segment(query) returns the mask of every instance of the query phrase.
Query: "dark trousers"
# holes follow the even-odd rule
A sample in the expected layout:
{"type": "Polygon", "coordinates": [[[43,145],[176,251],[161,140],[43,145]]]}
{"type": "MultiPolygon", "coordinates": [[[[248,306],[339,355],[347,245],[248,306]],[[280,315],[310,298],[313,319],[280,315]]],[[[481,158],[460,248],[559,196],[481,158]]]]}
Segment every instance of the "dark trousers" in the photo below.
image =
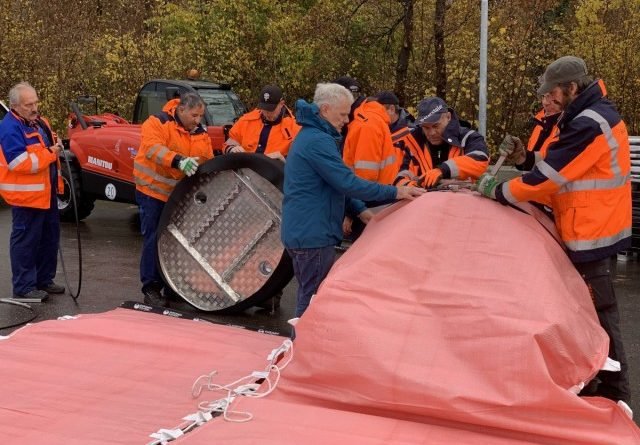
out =
{"type": "Polygon", "coordinates": [[[620,328],[620,320],[617,302],[610,273],[610,257],[602,260],[584,263],[575,263],[575,267],[582,276],[589,287],[600,324],[606,332],[610,338],[609,357],[619,362],[621,366],[621,372],[600,371],[596,377],[600,382],[594,394],[614,400],[622,400],[628,403],[630,399],[630,392],[628,376],[628,365],[623,346],[620,328]]]}
{"type": "Polygon", "coordinates": [[[49,210],[20,207],[12,207],[12,230],[10,240],[10,255],[12,274],[13,293],[17,295],[23,295],[35,289],[47,286],[52,283],[56,274],[57,264],[57,256],[60,234],[59,217],[56,201],[49,210]]]}
{"type": "Polygon", "coordinates": [[[141,230],[143,237],[143,245],[140,264],[140,275],[143,291],[150,288],[154,288],[160,291],[164,285],[158,266],[157,253],[157,230],[161,214],[165,204],[164,202],[155,198],[149,196],[136,190],[135,195],[140,210],[141,230]]]}
{"type": "Polygon", "coordinates": [[[297,317],[301,317],[309,305],[311,298],[316,292],[321,283],[327,275],[335,260],[335,249],[333,245],[328,247],[304,249],[286,249],[292,260],[294,272],[299,285],[297,293],[297,301],[295,315],[297,317]]]}

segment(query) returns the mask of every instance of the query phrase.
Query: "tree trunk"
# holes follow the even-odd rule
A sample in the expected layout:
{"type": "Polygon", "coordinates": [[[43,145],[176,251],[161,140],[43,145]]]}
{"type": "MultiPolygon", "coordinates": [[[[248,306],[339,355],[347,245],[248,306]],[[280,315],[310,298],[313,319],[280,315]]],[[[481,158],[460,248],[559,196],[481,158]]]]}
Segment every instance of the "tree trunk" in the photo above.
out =
{"type": "Polygon", "coordinates": [[[396,81],[394,90],[398,97],[401,106],[405,106],[407,99],[406,91],[410,56],[413,48],[413,12],[414,0],[399,0],[403,7],[403,43],[398,55],[396,67],[396,81]]]}
{"type": "Polygon", "coordinates": [[[445,44],[444,40],[445,36],[444,32],[446,11],[446,0],[436,0],[435,5],[434,30],[435,70],[436,95],[446,101],[447,77],[445,49],[445,44]]]}

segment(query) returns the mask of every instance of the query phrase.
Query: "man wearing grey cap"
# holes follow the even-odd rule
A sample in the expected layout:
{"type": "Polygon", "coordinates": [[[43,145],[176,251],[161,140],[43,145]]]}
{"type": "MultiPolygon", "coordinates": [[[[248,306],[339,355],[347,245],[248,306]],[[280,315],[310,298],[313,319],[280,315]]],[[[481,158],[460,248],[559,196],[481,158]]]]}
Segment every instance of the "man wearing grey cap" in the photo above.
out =
{"type": "Polygon", "coordinates": [[[438,97],[430,97],[422,100],[418,105],[418,115],[415,121],[415,128],[408,128],[404,131],[396,132],[393,136],[394,143],[404,154],[400,172],[394,184],[407,184],[423,186],[428,188],[436,185],[440,179],[476,179],[485,171],[489,161],[488,150],[483,136],[460,122],[454,110],[448,107],[444,100],[438,97]]]}
{"type": "Polygon", "coordinates": [[[592,79],[583,60],[573,56],[565,56],[551,63],[540,80],[539,95],[547,95],[564,110],[558,121],[559,138],[549,145],[545,158],[529,172],[518,178],[502,183],[489,175],[484,175],[478,182],[478,190],[484,195],[505,204],[531,200],[535,201],[550,200],[557,228],[564,243],[569,257],[588,285],[600,323],[610,338],[609,357],[620,364],[620,372],[601,371],[588,387],[590,391],[587,395],[598,395],[614,400],[631,418],[632,412],[628,405],[630,398],[626,356],[623,348],[616,297],[610,275],[610,257],[631,246],[631,216],[630,153],[626,126],[612,102],[607,99],[603,81],[592,79]]]}

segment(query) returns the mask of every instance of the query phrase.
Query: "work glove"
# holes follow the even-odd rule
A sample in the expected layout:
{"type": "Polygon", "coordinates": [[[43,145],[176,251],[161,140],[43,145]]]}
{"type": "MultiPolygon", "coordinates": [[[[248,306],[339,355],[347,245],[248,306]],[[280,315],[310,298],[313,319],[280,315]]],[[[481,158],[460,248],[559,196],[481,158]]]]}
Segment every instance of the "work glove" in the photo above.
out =
{"type": "Polygon", "coordinates": [[[191,176],[196,173],[199,164],[198,163],[199,157],[185,157],[179,161],[178,168],[187,176],[191,176]]]}
{"type": "Polygon", "coordinates": [[[506,160],[514,164],[519,165],[524,163],[526,159],[526,153],[524,145],[520,139],[511,135],[506,135],[499,147],[499,152],[502,157],[503,154],[506,158],[506,160]]]}
{"type": "Polygon", "coordinates": [[[485,173],[479,177],[476,183],[476,190],[484,196],[492,199],[496,199],[495,192],[496,187],[501,183],[495,177],[488,173],[485,173]]]}
{"type": "Polygon", "coordinates": [[[439,182],[442,177],[442,172],[439,168],[435,168],[430,170],[424,175],[420,178],[419,184],[425,188],[430,188],[435,186],[439,182]]]}

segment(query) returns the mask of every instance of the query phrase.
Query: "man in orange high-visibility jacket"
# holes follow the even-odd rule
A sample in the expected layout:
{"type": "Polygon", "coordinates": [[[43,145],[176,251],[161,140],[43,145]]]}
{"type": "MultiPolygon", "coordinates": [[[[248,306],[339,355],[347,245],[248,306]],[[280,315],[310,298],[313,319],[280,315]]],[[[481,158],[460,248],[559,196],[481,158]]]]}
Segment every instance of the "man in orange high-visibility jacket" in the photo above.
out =
{"type": "Polygon", "coordinates": [[[377,101],[384,106],[390,119],[389,127],[392,135],[401,130],[414,125],[415,119],[407,110],[401,107],[399,100],[395,93],[391,91],[381,91],[375,95],[377,101]]]}
{"type": "Polygon", "coordinates": [[[243,115],[233,126],[229,132],[229,137],[225,144],[225,153],[251,152],[267,155],[266,156],[284,161],[288,153],[290,145],[300,128],[292,114],[286,106],[283,97],[282,90],[276,85],[269,85],[262,88],[257,108],[243,115]]]}
{"type": "Polygon", "coordinates": [[[476,179],[485,171],[489,161],[488,150],[483,136],[470,128],[462,125],[455,112],[440,97],[431,97],[422,100],[418,105],[418,115],[415,122],[416,128],[400,130],[393,135],[394,144],[402,150],[404,155],[395,184],[417,185],[429,188],[434,186],[442,179],[476,179]]]}
{"type": "Polygon", "coordinates": [[[9,102],[11,109],[0,124],[0,195],[12,208],[12,230],[10,240],[10,255],[14,298],[28,298],[43,301],[51,294],[63,293],[65,288],[52,282],[56,274],[59,240],[59,219],[56,194],[63,192],[58,155],[62,147],[47,121],[38,114],[38,94],[30,84],[23,82],[14,86],[9,93],[9,102]]]}
{"type": "Polygon", "coordinates": [[[173,99],[166,104],[161,113],[149,117],[142,125],[142,138],[140,148],[134,161],[134,178],[136,186],[136,199],[140,207],[141,228],[143,236],[143,248],[141,256],[140,273],[145,303],[156,306],[168,306],[166,294],[171,292],[162,279],[157,267],[157,228],[163,208],[175,186],[185,175],[190,176],[196,173],[199,164],[213,157],[211,141],[206,129],[200,124],[205,111],[204,101],[195,93],[185,93],[178,99],[173,99]],[[160,292],[165,288],[165,296],[160,292]]]}
{"type": "Polygon", "coordinates": [[[597,377],[600,383],[594,393],[618,401],[627,414],[631,414],[628,404],[630,395],[626,361],[620,330],[617,302],[609,271],[611,256],[631,246],[631,224],[630,151],[626,126],[613,103],[606,98],[606,90],[602,80],[593,81],[583,60],[572,56],[565,56],[551,63],[544,73],[538,94],[546,94],[564,110],[558,123],[559,133],[558,139],[549,145],[545,158],[536,164],[532,171],[518,178],[502,183],[486,173],[478,182],[478,190],[484,195],[505,204],[549,197],[552,205],[556,226],[567,250],[568,255],[585,280],[591,292],[597,314],[602,326],[610,338],[609,357],[619,362],[621,367],[619,372],[601,371],[597,377]]]}
{"type": "Polygon", "coordinates": [[[383,184],[391,184],[395,178],[398,171],[400,154],[397,148],[393,146],[389,124],[390,118],[383,104],[379,103],[376,97],[366,99],[355,111],[353,120],[350,124],[343,150],[343,159],[346,165],[353,170],[358,177],[383,184]]]}
{"type": "Polygon", "coordinates": [[[509,135],[506,136],[499,147],[500,154],[507,156],[507,161],[512,161],[518,170],[531,170],[535,164],[544,158],[549,144],[557,138],[558,129],[556,125],[562,110],[559,105],[552,100],[547,93],[540,98],[543,108],[532,118],[534,125],[532,132],[529,138],[526,150],[523,143],[519,138],[509,135]]]}

